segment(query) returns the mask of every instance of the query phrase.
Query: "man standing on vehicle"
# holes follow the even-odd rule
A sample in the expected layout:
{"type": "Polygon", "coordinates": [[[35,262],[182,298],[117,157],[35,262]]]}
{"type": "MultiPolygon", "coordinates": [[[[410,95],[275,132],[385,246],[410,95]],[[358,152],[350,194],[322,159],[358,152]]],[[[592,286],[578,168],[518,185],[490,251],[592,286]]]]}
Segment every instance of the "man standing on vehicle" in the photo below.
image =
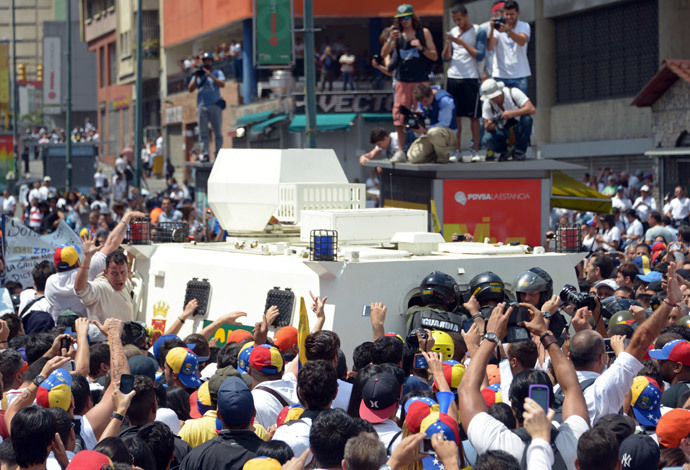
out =
{"type": "MultiPolygon", "coordinates": [[[[400,111],[400,105],[412,109],[414,87],[420,83],[428,84],[430,64],[439,58],[430,32],[427,28],[423,28],[419,19],[414,13],[412,5],[404,4],[398,7],[395,17],[396,23],[390,30],[389,35],[381,51],[381,56],[386,57],[394,53],[392,61],[397,61],[395,69],[395,97],[393,109],[393,118],[398,136],[398,142],[405,142],[405,117],[400,111]]],[[[392,162],[406,162],[405,153],[399,149],[392,158],[392,162]]]]}
{"type": "Polygon", "coordinates": [[[488,42],[488,50],[496,52],[493,63],[492,77],[498,81],[502,81],[507,87],[518,87],[523,93],[527,94],[528,78],[531,74],[527,56],[527,44],[530,38],[531,30],[529,24],[519,20],[520,12],[518,2],[511,0],[504,2],[504,21],[499,17],[493,19],[493,28],[489,31],[488,42]]]}
{"type": "Polygon", "coordinates": [[[221,70],[212,70],[214,60],[211,53],[205,52],[202,56],[203,66],[197,69],[188,86],[188,90],[191,94],[198,87],[197,102],[197,123],[199,127],[199,140],[205,161],[209,161],[209,144],[210,139],[208,125],[211,124],[215,140],[215,149],[216,155],[222,147],[223,142],[222,129],[222,111],[225,107],[225,101],[221,98],[220,91],[225,85],[225,76],[221,70]]]}
{"type": "Polygon", "coordinates": [[[478,153],[480,138],[480,127],[479,116],[480,110],[479,89],[481,77],[479,68],[479,64],[484,58],[486,47],[486,33],[478,26],[471,23],[469,19],[467,9],[461,4],[456,4],[450,11],[453,20],[457,26],[451,29],[446,35],[446,44],[442,53],[444,61],[452,61],[447,72],[447,90],[455,101],[457,128],[457,135],[456,150],[460,150],[460,142],[462,126],[461,118],[465,116],[470,118],[471,129],[473,144],[472,155],[473,161],[479,161],[478,153]]]}

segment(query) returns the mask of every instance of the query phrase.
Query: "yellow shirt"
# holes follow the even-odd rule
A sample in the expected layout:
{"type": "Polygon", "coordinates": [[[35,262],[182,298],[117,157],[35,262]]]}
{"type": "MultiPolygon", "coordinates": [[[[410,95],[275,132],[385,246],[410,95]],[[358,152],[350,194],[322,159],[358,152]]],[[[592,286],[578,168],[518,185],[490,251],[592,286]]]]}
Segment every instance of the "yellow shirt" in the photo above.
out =
{"type": "MultiPolygon", "coordinates": [[[[206,442],[212,439],[218,435],[216,428],[217,410],[209,410],[200,418],[187,420],[178,434],[180,438],[186,442],[193,448],[206,442]]],[[[264,441],[270,440],[270,436],[265,428],[258,423],[253,424],[255,434],[264,441]]]]}
{"type": "Polygon", "coordinates": [[[186,442],[193,448],[210,440],[217,436],[216,424],[217,410],[209,410],[200,418],[187,420],[179,432],[179,437],[186,442]]]}

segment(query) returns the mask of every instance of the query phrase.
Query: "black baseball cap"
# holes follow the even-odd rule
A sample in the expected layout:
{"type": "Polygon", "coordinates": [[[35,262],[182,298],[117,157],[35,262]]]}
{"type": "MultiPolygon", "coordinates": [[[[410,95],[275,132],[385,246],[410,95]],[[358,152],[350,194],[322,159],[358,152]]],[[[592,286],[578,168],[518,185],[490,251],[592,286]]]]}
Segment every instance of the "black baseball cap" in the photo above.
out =
{"type": "Polygon", "coordinates": [[[373,424],[380,423],[390,418],[397,406],[400,397],[401,385],[393,375],[388,373],[379,373],[369,378],[364,386],[362,390],[362,398],[359,411],[361,418],[373,424]]]}

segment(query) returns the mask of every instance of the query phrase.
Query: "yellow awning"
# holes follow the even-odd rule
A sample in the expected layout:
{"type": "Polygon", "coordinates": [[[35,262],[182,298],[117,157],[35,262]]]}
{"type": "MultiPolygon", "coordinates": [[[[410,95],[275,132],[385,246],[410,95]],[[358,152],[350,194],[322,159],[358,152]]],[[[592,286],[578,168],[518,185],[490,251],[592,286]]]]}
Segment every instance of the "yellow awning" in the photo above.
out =
{"type": "Polygon", "coordinates": [[[552,171],[551,208],[555,207],[576,210],[610,214],[612,210],[611,198],[606,196],[559,171],[552,171]]]}

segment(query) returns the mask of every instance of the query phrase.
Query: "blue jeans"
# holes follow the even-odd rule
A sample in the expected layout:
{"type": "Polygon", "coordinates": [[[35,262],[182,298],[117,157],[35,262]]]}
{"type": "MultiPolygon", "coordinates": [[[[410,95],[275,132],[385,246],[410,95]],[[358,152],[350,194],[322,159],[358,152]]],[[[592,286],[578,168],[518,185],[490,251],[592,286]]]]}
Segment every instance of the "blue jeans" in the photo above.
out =
{"type": "Polygon", "coordinates": [[[347,90],[348,84],[349,83],[352,91],[356,90],[355,89],[353,77],[353,73],[349,72],[342,72],[343,86],[343,91],[347,90]]]}
{"type": "Polygon", "coordinates": [[[522,78],[511,79],[507,78],[497,78],[494,80],[503,82],[505,86],[510,88],[514,87],[520,89],[527,96],[528,77],[524,77],[522,78]]]}
{"type": "MultiPolygon", "coordinates": [[[[496,154],[506,153],[507,147],[508,131],[497,129],[491,132],[486,131],[483,137],[482,142],[483,147],[488,150],[492,150],[496,154]]],[[[514,128],[515,135],[516,139],[515,150],[525,152],[529,144],[532,127],[532,118],[528,115],[524,115],[519,118],[518,123],[514,128]]]]}

